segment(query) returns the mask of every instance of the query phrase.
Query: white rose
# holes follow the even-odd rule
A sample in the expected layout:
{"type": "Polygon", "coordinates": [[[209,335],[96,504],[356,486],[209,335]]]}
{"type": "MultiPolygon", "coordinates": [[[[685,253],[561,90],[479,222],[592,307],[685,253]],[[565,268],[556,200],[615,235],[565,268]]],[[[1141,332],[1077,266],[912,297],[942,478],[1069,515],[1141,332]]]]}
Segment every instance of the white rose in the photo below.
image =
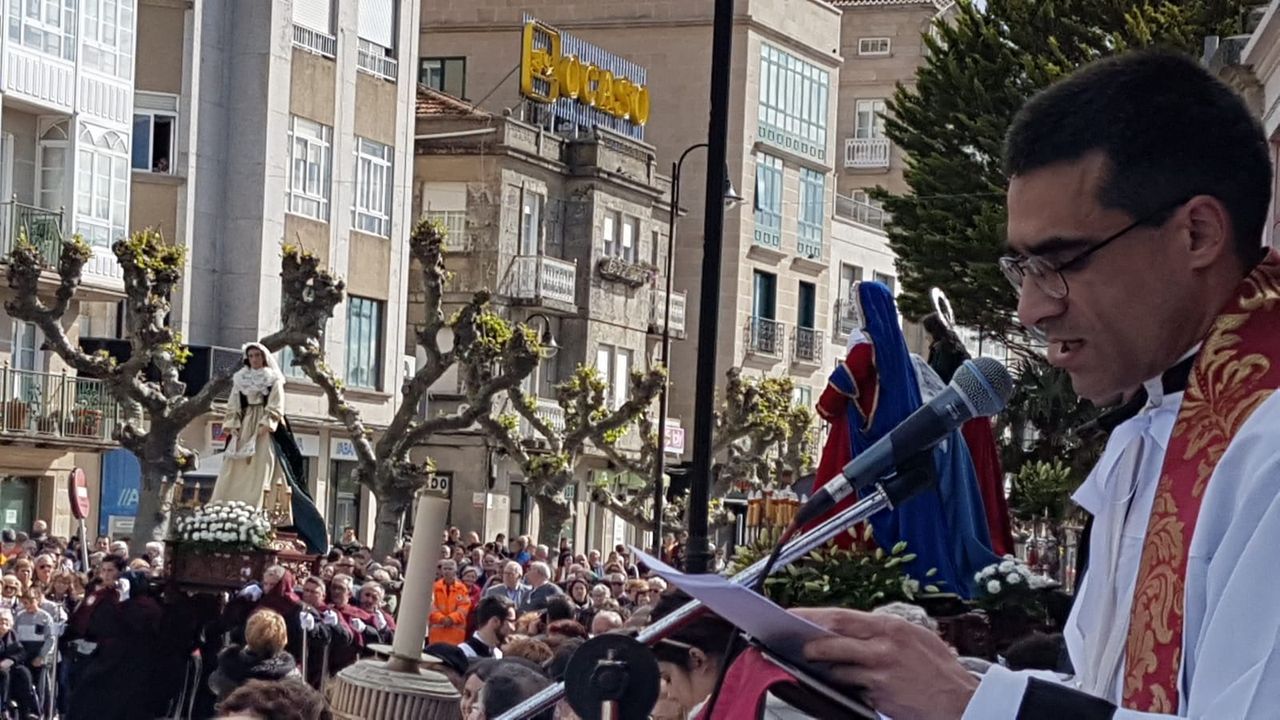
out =
{"type": "Polygon", "coordinates": [[[1023,579],[1021,575],[1015,572],[1014,573],[1010,573],[1006,576],[1005,581],[1011,585],[1015,585],[1021,583],[1023,579]]]}
{"type": "Polygon", "coordinates": [[[988,594],[997,594],[1001,591],[1001,586],[999,582],[995,580],[992,580],[987,583],[986,587],[988,594]]]}
{"type": "Polygon", "coordinates": [[[974,574],[974,579],[976,583],[981,583],[986,578],[982,571],[980,571],[974,574]]]}
{"type": "Polygon", "coordinates": [[[996,568],[993,564],[992,566],[988,566],[981,571],[981,578],[989,578],[994,576],[996,572],[996,568]]]}
{"type": "Polygon", "coordinates": [[[999,564],[998,568],[1000,573],[1008,573],[1013,572],[1015,567],[1015,563],[1011,560],[1007,560],[999,564]]]}
{"type": "Polygon", "coordinates": [[[1030,568],[1025,565],[1019,564],[1017,567],[1017,572],[1021,574],[1025,578],[1029,578],[1033,576],[1033,574],[1030,569],[1030,568]]]}
{"type": "Polygon", "coordinates": [[[1002,556],[1004,560],[1016,560],[1015,556],[1011,554],[1006,554],[1002,556]]]}

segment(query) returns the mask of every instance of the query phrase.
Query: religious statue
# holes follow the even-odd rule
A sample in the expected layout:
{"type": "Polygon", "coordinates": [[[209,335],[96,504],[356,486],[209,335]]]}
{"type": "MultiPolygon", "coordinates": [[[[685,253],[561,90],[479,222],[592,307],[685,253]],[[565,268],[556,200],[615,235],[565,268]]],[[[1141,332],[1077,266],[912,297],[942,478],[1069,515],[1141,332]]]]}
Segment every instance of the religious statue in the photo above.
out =
{"type": "Polygon", "coordinates": [[[229,437],[210,502],[240,501],[267,512],[275,525],[294,529],[312,553],[322,553],[328,550],[328,539],[324,523],[307,490],[302,455],[285,415],[284,377],[271,353],[260,343],[250,343],[244,346],[244,366],[235,373],[223,426],[229,437]]]}
{"type": "MultiPolygon", "coordinates": [[[[879,282],[859,282],[850,290],[856,311],[856,325],[849,338],[846,357],[837,366],[817,404],[818,414],[832,426],[821,456],[815,489],[838,473],[848,461],[874,444],[945,387],[941,379],[923,360],[908,353],[891,290],[879,282]]],[[[989,534],[969,452],[958,430],[933,453],[939,483],[888,512],[883,512],[870,519],[876,545],[886,549],[906,540],[907,552],[917,556],[904,569],[922,583],[930,570],[937,570],[929,581],[939,584],[941,590],[969,598],[973,595],[974,573],[999,559],[990,548],[989,534]]],[[[853,501],[849,498],[837,508],[842,509],[853,501]]]]}

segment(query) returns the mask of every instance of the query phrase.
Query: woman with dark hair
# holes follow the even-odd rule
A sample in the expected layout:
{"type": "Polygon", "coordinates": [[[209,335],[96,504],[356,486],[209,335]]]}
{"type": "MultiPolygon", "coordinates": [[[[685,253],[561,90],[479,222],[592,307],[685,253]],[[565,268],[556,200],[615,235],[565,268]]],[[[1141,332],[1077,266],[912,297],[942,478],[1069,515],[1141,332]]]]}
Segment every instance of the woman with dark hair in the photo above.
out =
{"type": "Polygon", "coordinates": [[[928,364],[937,373],[944,383],[949,383],[957,370],[970,356],[960,339],[942,317],[937,313],[931,313],[920,320],[931,340],[929,348],[928,364]]]}
{"type": "MultiPolygon", "coordinates": [[[[689,717],[694,717],[713,692],[723,668],[732,659],[725,656],[731,638],[736,631],[731,624],[717,616],[707,613],[694,622],[689,623],[654,644],[653,651],[661,673],[661,694],[687,711],[689,717]]],[[[662,596],[652,613],[652,621],[660,620],[692,599],[686,594],[679,591],[662,596]]]]}

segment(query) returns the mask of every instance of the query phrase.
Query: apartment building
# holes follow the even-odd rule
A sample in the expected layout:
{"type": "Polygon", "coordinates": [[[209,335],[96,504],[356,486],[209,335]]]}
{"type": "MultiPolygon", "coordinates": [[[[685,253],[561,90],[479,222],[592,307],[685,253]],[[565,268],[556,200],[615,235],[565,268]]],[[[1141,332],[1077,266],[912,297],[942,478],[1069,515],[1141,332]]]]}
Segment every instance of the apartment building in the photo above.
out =
{"type": "MultiPolygon", "coordinates": [[[[838,163],[836,88],[840,87],[840,12],[828,3],[815,0],[743,0],[736,3],[727,170],[729,185],[748,202],[726,209],[717,346],[717,382],[731,365],[750,373],[793,376],[806,399],[823,386],[832,358],[828,351],[832,208],[838,163]]],[[[637,4],[616,0],[534,0],[505,7],[446,0],[424,6],[421,71],[424,82],[478,103],[485,110],[538,123],[541,104],[521,95],[520,61],[510,53],[520,45],[527,19],[534,18],[573,34],[647,70],[646,122],[639,128],[664,172],[690,147],[706,140],[711,59],[712,5],[665,0],[637,4]]],[[[701,150],[693,150],[682,168],[681,216],[675,240],[675,287],[687,293],[686,333],[696,338],[706,162],[701,150]]],[[[675,343],[672,358],[671,413],[690,427],[695,393],[695,342],[675,343]]]]}
{"type": "MultiPolygon", "coordinates": [[[[880,281],[897,291],[895,260],[884,233],[888,219],[879,202],[870,199],[867,191],[879,186],[898,194],[909,190],[903,178],[905,157],[885,134],[884,113],[898,84],[913,85],[916,69],[926,61],[924,38],[934,21],[955,3],[951,0],[832,0],[841,13],[840,54],[843,60],[838,91],[838,143],[841,153],[833,211],[831,286],[833,290],[831,352],[842,353],[852,324],[850,291],[853,283],[864,280],[880,281]]],[[[908,324],[904,327],[910,348],[922,352],[929,343],[918,326],[908,324]]]]}
{"type": "MultiPolygon", "coordinates": [[[[121,274],[109,245],[124,234],[129,222],[129,164],[135,64],[136,0],[51,0],[47,2],[11,2],[3,5],[4,29],[0,34],[0,251],[0,267],[20,237],[36,245],[51,267],[46,286],[51,293],[57,285],[55,267],[64,241],[77,233],[94,248],[68,321],[98,304],[110,306],[123,296],[121,274]]],[[[44,341],[36,326],[0,314],[0,527],[27,530],[35,518],[50,520],[52,532],[67,536],[73,529],[65,488],[66,473],[79,464],[96,481],[101,453],[115,446],[111,439],[119,411],[100,382],[76,378],[53,353],[41,349],[44,341]]]]}
{"type": "MultiPolygon", "coordinates": [[[[375,430],[390,421],[403,379],[408,226],[418,2],[401,0],[188,3],[184,0],[139,0],[138,54],[148,60],[139,66],[131,120],[134,134],[130,228],[156,227],[189,251],[182,292],[174,300],[173,321],[196,351],[198,366],[188,384],[191,391],[220,368],[239,362],[241,345],[278,329],[280,305],[280,255],[283,244],[302,245],[347,281],[348,297],[325,331],[328,362],[345,381],[347,398],[375,430]]],[[[286,408],[307,461],[310,491],[335,532],[349,524],[371,539],[375,509],[372,497],[349,478],[355,455],[344,429],[329,417],[320,391],[292,366],[287,350],[278,358],[286,376],[286,408]]],[[[205,459],[188,478],[188,503],[207,493],[218,470],[214,451],[222,446],[221,405],[189,428],[182,439],[205,459]]],[[[137,472],[130,456],[113,456],[104,477],[102,529],[131,515],[126,499],[137,472]]]]}
{"type": "MultiPolygon", "coordinates": [[[[456,308],[479,289],[492,289],[494,306],[506,317],[551,334],[559,350],[543,360],[524,388],[537,398],[537,412],[553,429],[564,430],[564,410],[556,403],[554,388],[581,366],[595,366],[607,383],[606,402],[617,408],[628,399],[630,372],[656,363],[665,310],[664,269],[668,250],[669,179],[659,173],[655,148],[631,137],[638,128],[628,123],[611,130],[601,124],[554,131],[513,117],[489,113],[442,92],[420,88],[414,196],[419,212],[442,222],[448,230],[445,251],[449,272],[445,301],[456,308]]],[[[538,520],[532,500],[525,492],[519,467],[479,432],[461,432],[434,437],[422,453],[433,458],[451,490],[450,523],[491,535],[536,533],[538,520]]],[[[608,483],[617,493],[646,482],[612,467],[603,455],[588,455],[568,493],[576,508],[568,534],[578,547],[640,541],[643,535],[589,501],[593,484],[608,483]]],[[[456,374],[448,375],[433,387],[426,412],[450,411],[461,401],[456,374]]],[[[685,292],[672,293],[671,331],[678,344],[685,334],[685,292]]],[[[411,275],[410,325],[423,323],[422,307],[413,302],[421,288],[417,272],[411,275]]],[[[518,430],[535,453],[544,439],[524,421],[518,430]]],[[[623,453],[638,453],[640,437],[632,431],[617,443],[623,453]]],[[[598,66],[621,60],[597,47],[589,56],[598,66]]],[[[667,437],[679,443],[684,433],[677,420],[671,420],[667,437]]],[[[586,109],[566,107],[568,116],[586,109]]],[[[577,41],[561,32],[560,42],[577,41]]],[[[518,56],[519,42],[506,56],[518,56]]]]}
{"type": "MultiPolygon", "coordinates": [[[[1280,167],[1280,0],[1274,0],[1260,12],[1255,12],[1257,24],[1241,51],[1240,64],[1250,69],[1256,95],[1255,104],[1270,142],[1273,170],[1280,167]]],[[[1272,204],[1264,242],[1273,247],[1280,243],[1280,178],[1273,178],[1272,204]]]]}

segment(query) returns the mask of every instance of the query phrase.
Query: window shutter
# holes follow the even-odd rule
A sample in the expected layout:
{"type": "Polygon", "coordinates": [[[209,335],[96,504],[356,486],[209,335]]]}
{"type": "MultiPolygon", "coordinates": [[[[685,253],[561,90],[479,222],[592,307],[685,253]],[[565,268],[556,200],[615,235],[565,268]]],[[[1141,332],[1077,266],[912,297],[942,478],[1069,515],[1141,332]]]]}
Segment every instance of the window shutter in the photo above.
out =
{"type": "Polygon", "coordinates": [[[390,49],[395,47],[394,41],[395,29],[395,0],[359,0],[358,36],[362,39],[390,49]]]}
{"type": "Polygon", "coordinates": [[[136,110],[143,111],[176,113],[178,108],[178,99],[175,95],[137,91],[134,96],[134,105],[136,110]]]}
{"type": "Polygon", "coordinates": [[[332,34],[332,0],[294,0],[293,9],[293,19],[294,23],[328,34],[332,34]]]}

